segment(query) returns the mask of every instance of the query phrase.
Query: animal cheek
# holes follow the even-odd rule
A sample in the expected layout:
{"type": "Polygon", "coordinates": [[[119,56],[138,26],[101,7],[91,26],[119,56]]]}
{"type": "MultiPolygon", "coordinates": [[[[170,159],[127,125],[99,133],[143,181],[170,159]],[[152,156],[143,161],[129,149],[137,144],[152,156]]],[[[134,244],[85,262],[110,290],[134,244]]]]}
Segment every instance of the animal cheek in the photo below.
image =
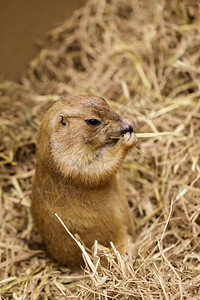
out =
{"type": "Polygon", "coordinates": [[[79,140],[80,144],[81,142],[85,144],[88,143],[89,139],[87,135],[83,134],[79,135],[79,140]]]}
{"type": "Polygon", "coordinates": [[[110,136],[110,135],[114,134],[115,136],[115,133],[119,131],[119,124],[117,123],[113,123],[109,125],[105,128],[105,135],[108,139],[110,136]]]}
{"type": "Polygon", "coordinates": [[[103,135],[99,135],[97,139],[96,137],[95,143],[96,142],[97,147],[101,147],[104,146],[107,141],[108,138],[106,134],[101,134],[103,135]]]}

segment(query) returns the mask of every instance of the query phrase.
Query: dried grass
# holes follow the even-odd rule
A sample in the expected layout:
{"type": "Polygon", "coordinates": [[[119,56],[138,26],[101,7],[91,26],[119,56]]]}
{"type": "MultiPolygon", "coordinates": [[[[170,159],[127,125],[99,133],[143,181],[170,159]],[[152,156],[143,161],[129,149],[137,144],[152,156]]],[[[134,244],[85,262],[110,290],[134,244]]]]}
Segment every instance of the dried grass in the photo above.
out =
{"type": "Polygon", "coordinates": [[[125,0],[89,0],[85,6],[64,23],[50,32],[47,44],[30,64],[20,83],[6,82],[0,84],[1,105],[0,126],[0,221],[0,294],[3,299],[132,299],[200,299],[200,100],[200,4],[198,0],[171,0],[167,1],[125,0]],[[131,204],[138,235],[135,245],[130,246],[129,255],[124,259],[116,251],[113,244],[110,251],[95,243],[93,253],[88,254],[92,263],[92,270],[87,262],[83,274],[78,274],[51,261],[42,250],[41,241],[33,225],[30,210],[31,180],[34,172],[35,158],[35,137],[42,115],[47,108],[63,94],[89,94],[102,95],[119,112],[133,120],[138,138],[137,148],[129,154],[123,166],[122,175],[129,200],[131,204]],[[102,264],[102,256],[109,264],[102,264]]]}

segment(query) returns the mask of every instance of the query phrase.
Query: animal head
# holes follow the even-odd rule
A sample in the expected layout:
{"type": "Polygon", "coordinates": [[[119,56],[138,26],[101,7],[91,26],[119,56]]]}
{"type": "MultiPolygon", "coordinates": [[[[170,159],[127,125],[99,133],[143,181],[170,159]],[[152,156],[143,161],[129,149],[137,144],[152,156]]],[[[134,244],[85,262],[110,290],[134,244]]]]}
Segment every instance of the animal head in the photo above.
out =
{"type": "MultiPolygon", "coordinates": [[[[75,176],[76,172],[80,174],[86,172],[90,169],[93,168],[103,168],[102,162],[106,163],[103,159],[113,146],[114,147],[120,137],[127,132],[133,132],[133,128],[132,123],[124,121],[119,115],[112,110],[104,99],[94,96],[77,96],[73,97],[65,97],[57,102],[48,110],[43,119],[40,129],[38,143],[37,155],[39,159],[45,160],[51,162],[51,166],[60,169],[65,176],[75,176]]],[[[98,172],[97,169],[93,172],[98,172]]]]}

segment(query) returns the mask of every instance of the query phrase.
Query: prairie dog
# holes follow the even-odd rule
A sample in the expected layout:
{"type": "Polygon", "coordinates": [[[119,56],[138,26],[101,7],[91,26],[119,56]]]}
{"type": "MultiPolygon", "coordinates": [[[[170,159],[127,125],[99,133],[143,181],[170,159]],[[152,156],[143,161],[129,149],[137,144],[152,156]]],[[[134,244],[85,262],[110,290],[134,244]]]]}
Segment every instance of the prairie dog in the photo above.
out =
{"type": "Polygon", "coordinates": [[[135,137],[133,133],[133,123],[124,120],[112,110],[104,99],[94,96],[73,96],[63,98],[55,103],[46,113],[43,118],[39,131],[37,144],[36,165],[36,170],[33,182],[32,201],[32,213],[34,221],[51,255],[58,261],[68,266],[75,266],[83,263],[81,251],[56,218],[54,213],[57,213],[71,232],[79,235],[86,247],[91,248],[95,240],[108,248],[111,240],[121,252],[125,251],[129,236],[134,236],[134,227],[127,199],[121,186],[118,182],[116,174],[127,152],[135,144],[135,137]]]}

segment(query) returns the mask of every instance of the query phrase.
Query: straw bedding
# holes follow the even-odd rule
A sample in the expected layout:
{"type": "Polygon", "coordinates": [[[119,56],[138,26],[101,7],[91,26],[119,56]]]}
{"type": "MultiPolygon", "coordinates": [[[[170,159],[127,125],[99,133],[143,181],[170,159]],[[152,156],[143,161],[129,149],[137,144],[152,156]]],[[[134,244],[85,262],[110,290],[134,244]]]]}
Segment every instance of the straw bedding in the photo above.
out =
{"type": "Polygon", "coordinates": [[[48,40],[35,59],[31,61],[19,84],[11,82],[0,83],[0,127],[0,294],[3,299],[143,299],[200,299],[200,99],[200,4],[198,0],[171,0],[167,1],[125,0],[90,0],[68,20],[48,33],[48,40]],[[31,184],[35,163],[35,145],[36,135],[42,116],[49,106],[63,95],[90,94],[100,95],[107,99],[110,105],[122,115],[133,120],[138,138],[137,147],[129,153],[120,172],[136,225],[137,233],[136,243],[132,245],[126,258],[120,257],[113,245],[109,251],[96,243],[92,253],[87,252],[85,256],[86,266],[82,273],[75,272],[52,261],[44,251],[44,247],[32,221],[30,209],[31,184]],[[101,257],[109,261],[107,267],[101,263],[101,257]]]}

